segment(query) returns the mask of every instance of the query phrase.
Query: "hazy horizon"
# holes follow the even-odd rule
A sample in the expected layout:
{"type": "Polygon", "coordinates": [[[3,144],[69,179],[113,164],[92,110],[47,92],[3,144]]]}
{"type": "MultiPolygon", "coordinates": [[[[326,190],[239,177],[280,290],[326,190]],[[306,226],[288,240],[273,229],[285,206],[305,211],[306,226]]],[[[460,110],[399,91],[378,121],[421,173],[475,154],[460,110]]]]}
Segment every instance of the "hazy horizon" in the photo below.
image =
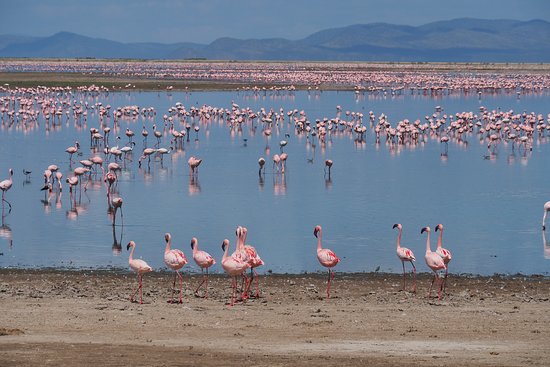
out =
{"type": "Polygon", "coordinates": [[[29,0],[25,2],[9,2],[3,5],[4,14],[8,14],[0,25],[0,34],[14,34],[41,37],[46,37],[64,31],[78,34],[93,38],[102,38],[125,43],[138,42],[155,42],[162,43],[191,42],[207,44],[221,37],[230,37],[242,39],[257,38],[282,38],[297,40],[321,30],[357,24],[382,23],[417,26],[429,23],[459,18],[502,19],[525,21],[537,19],[550,21],[550,2],[545,0],[501,0],[496,8],[493,1],[467,0],[449,3],[438,0],[389,0],[382,2],[371,0],[344,0],[336,2],[327,0],[280,1],[276,2],[261,0],[243,0],[232,2],[213,0],[200,2],[168,0],[121,0],[117,1],[99,0],[89,4],[67,0],[55,0],[49,1],[29,0]]]}

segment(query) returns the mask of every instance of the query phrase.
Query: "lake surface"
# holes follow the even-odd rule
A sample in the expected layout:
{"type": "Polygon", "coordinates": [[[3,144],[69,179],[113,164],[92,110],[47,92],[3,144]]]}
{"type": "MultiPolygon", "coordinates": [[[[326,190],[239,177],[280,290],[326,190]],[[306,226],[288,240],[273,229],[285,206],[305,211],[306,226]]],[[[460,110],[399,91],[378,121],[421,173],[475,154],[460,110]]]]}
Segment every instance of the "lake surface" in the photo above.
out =
{"type": "MultiPolygon", "coordinates": [[[[437,242],[436,223],[444,224],[444,246],[453,252],[450,273],[495,274],[546,274],[550,271],[550,251],[540,230],[544,203],[550,199],[550,134],[534,135],[532,151],[503,142],[491,153],[483,134],[465,133],[461,142],[450,140],[447,155],[438,138],[426,136],[421,144],[400,146],[387,144],[384,136],[377,145],[368,114],[372,110],[377,119],[383,112],[393,126],[401,119],[425,121],[425,117],[434,114],[437,105],[450,115],[468,110],[478,114],[480,109],[540,113],[546,118],[550,110],[549,94],[521,95],[512,94],[431,96],[413,95],[358,95],[352,92],[260,92],[227,92],[126,92],[92,95],[74,94],[65,99],[112,106],[111,111],[124,106],[154,107],[157,113],[154,117],[121,118],[117,130],[110,133],[110,145],[124,145],[128,140],[124,133],[127,127],[136,132],[133,161],[125,160],[116,191],[123,199],[124,224],[113,225],[108,213],[107,190],[100,173],[92,176],[86,191],[76,192],[72,202],[65,179],[81,160],[91,157],[90,128],[100,126],[98,110],[89,110],[86,123],[62,116],[60,126],[47,128],[43,114],[38,119],[39,125],[27,130],[17,123],[10,126],[4,114],[0,138],[0,180],[7,178],[9,168],[14,168],[13,187],[5,195],[14,208],[4,205],[0,235],[0,267],[127,268],[126,244],[133,239],[137,244],[135,256],[143,258],[155,269],[163,268],[164,232],[172,233],[173,247],[183,250],[190,261],[185,270],[199,271],[191,258],[190,239],[196,236],[201,249],[208,251],[219,261],[211,271],[221,272],[222,240],[228,237],[234,250],[236,225],[248,227],[248,243],[254,245],[266,264],[259,272],[293,273],[325,271],[316,260],[316,240],[312,232],[317,223],[323,226],[323,245],[335,251],[343,260],[334,270],[344,272],[401,272],[401,264],[395,253],[396,230],[392,229],[394,222],[403,224],[402,244],[415,251],[418,271],[429,271],[423,260],[427,235],[419,233],[424,225],[432,228],[431,244],[433,251],[437,242]],[[271,136],[264,135],[262,122],[243,123],[241,129],[230,128],[225,120],[216,118],[207,123],[189,117],[186,122],[201,129],[196,135],[192,128],[182,148],[139,168],[138,162],[144,143],[140,133],[144,124],[149,132],[147,147],[155,146],[152,124],[163,130],[163,115],[178,102],[188,109],[208,105],[231,110],[232,102],[255,112],[284,109],[285,121],[273,126],[271,136]],[[330,132],[324,144],[316,137],[296,133],[285,112],[302,109],[314,127],[316,119],[337,117],[336,105],[341,105],[340,119],[350,120],[345,111],[363,113],[363,125],[368,126],[364,142],[351,132],[330,132]],[[62,193],[40,191],[44,183],[42,174],[49,164],[57,164],[64,175],[62,193]],[[279,141],[288,140],[284,150],[289,155],[284,175],[273,173],[271,156],[280,152],[279,141]],[[190,178],[187,161],[192,155],[203,159],[196,179],[190,178]],[[74,158],[72,166],[64,149],[80,141],[82,155],[74,158]],[[258,176],[258,157],[266,157],[266,176],[258,176]],[[324,173],[326,158],[334,161],[330,178],[324,173]],[[23,168],[32,172],[28,180],[22,172],[23,168]]],[[[159,146],[169,148],[171,137],[166,130],[159,146]]],[[[113,116],[104,119],[106,125],[113,128],[113,116]]],[[[185,130],[185,124],[175,120],[177,130],[185,130]]]]}

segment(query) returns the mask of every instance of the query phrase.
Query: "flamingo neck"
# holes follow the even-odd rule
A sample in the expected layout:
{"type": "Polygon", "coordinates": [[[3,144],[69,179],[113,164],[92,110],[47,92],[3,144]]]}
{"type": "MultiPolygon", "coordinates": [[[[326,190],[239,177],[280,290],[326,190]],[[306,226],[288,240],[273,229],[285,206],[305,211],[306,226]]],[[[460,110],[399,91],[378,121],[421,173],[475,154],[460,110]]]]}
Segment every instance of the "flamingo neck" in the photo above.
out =
{"type": "Polygon", "coordinates": [[[194,256],[198,251],[198,241],[195,241],[193,247],[192,252],[194,256]]]}
{"type": "Polygon", "coordinates": [[[437,247],[440,248],[442,247],[442,239],[443,229],[440,229],[440,234],[439,232],[437,247]]]}
{"type": "Polygon", "coordinates": [[[317,244],[317,251],[323,250],[322,249],[321,243],[322,241],[322,230],[319,230],[317,238],[318,239],[317,244]]]}
{"type": "Polygon", "coordinates": [[[400,247],[400,243],[401,239],[402,229],[399,229],[399,231],[397,239],[397,249],[401,248],[400,247]]]}
{"type": "Polygon", "coordinates": [[[426,253],[430,253],[431,252],[430,243],[430,233],[428,230],[427,234],[426,249],[426,253]]]}
{"type": "Polygon", "coordinates": [[[225,247],[224,254],[222,258],[222,262],[226,260],[228,258],[228,254],[229,242],[225,247]]]}
{"type": "Polygon", "coordinates": [[[165,253],[168,253],[171,249],[171,240],[167,240],[169,241],[166,241],[165,253]]]}
{"type": "Polygon", "coordinates": [[[133,255],[135,248],[135,246],[132,246],[132,249],[129,256],[129,262],[132,262],[133,260],[133,255]]]}

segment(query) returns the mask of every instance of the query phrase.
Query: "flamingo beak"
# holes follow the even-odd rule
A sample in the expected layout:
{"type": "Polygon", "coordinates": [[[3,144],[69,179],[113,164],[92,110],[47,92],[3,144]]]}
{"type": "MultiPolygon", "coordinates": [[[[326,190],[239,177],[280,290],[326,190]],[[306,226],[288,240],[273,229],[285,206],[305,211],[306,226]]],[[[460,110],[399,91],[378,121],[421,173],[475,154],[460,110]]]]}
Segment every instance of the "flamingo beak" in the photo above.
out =
{"type": "Polygon", "coordinates": [[[398,227],[398,224],[394,224],[393,226],[393,230],[394,229],[398,227]]]}
{"type": "Polygon", "coordinates": [[[190,245],[193,250],[195,245],[194,242],[194,241],[191,241],[190,245]]]}
{"type": "Polygon", "coordinates": [[[423,227],[421,230],[421,234],[425,232],[427,229],[427,227],[423,227]]]}
{"type": "Polygon", "coordinates": [[[127,248],[127,250],[129,250],[131,246],[130,243],[128,243],[127,248]]]}
{"type": "Polygon", "coordinates": [[[317,235],[318,231],[319,230],[315,229],[313,235],[314,233],[314,235],[317,239],[317,235]]]}
{"type": "Polygon", "coordinates": [[[223,242],[222,245],[222,250],[225,251],[225,242],[223,242]]]}

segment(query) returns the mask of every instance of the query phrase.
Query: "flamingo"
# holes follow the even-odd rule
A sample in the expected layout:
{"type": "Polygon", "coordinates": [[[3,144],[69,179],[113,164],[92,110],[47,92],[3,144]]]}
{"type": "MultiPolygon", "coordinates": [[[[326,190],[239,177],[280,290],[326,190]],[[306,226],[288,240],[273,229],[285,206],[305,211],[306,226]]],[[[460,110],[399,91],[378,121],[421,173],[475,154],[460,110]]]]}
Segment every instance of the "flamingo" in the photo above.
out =
{"type": "Polygon", "coordinates": [[[443,281],[443,293],[445,289],[448,272],[448,263],[452,260],[452,256],[450,251],[442,247],[443,224],[438,224],[435,228],[436,233],[439,229],[440,233],[438,239],[437,247],[436,252],[443,260],[444,264],[446,265],[445,272],[445,277],[443,281]]]}
{"type": "Polygon", "coordinates": [[[328,174],[330,179],[331,170],[332,164],[333,166],[333,161],[329,159],[325,160],[325,167],[324,171],[326,176],[327,167],[328,169],[328,174]]]}
{"type": "Polygon", "coordinates": [[[550,201],[547,201],[544,205],[544,212],[542,224],[542,229],[545,230],[545,223],[547,215],[550,210],[550,201]]]}
{"type": "Polygon", "coordinates": [[[174,296],[176,277],[180,278],[179,279],[180,288],[179,303],[183,303],[182,298],[183,278],[179,271],[183,266],[187,264],[187,259],[182,251],[178,249],[171,249],[171,234],[166,232],[165,237],[166,245],[164,255],[164,261],[167,266],[171,269],[175,271],[173,284],[172,291],[172,299],[167,302],[174,303],[174,296]]]}
{"type": "Polygon", "coordinates": [[[330,298],[330,287],[331,281],[334,277],[334,274],[331,268],[340,262],[340,260],[332,250],[328,249],[323,249],[321,245],[322,239],[322,227],[318,224],[314,229],[314,236],[318,239],[317,244],[317,257],[322,266],[328,267],[328,275],[327,292],[327,298],[330,298]]]}
{"type": "Polygon", "coordinates": [[[193,237],[191,241],[191,247],[193,251],[193,259],[197,265],[201,268],[201,272],[203,273],[203,280],[195,290],[195,295],[198,296],[198,291],[205,283],[205,293],[204,298],[208,298],[208,268],[216,263],[215,259],[211,255],[204,251],[198,249],[198,241],[196,237],[193,237]],[[206,273],[204,276],[204,271],[206,268],[206,273]]]}
{"type": "Polygon", "coordinates": [[[121,223],[123,226],[123,216],[122,209],[123,199],[120,197],[116,197],[112,199],[111,198],[110,203],[109,203],[113,210],[113,218],[112,225],[115,226],[116,216],[118,209],[120,209],[121,215],[121,223]]]}
{"type": "Polygon", "coordinates": [[[276,153],[273,157],[273,169],[275,172],[279,172],[279,170],[280,160],[281,160],[279,155],[277,154],[276,153]]]}
{"type": "Polygon", "coordinates": [[[148,158],[148,166],[150,163],[150,156],[158,150],[151,148],[145,148],[143,151],[142,156],[139,158],[138,163],[139,167],[141,167],[141,161],[146,158],[148,158]]]}
{"type": "Polygon", "coordinates": [[[228,256],[228,249],[230,244],[228,239],[224,239],[222,243],[222,249],[224,252],[222,259],[222,266],[226,272],[232,279],[232,294],[230,306],[233,306],[235,301],[235,296],[237,284],[237,276],[241,275],[250,267],[249,263],[244,261],[236,256],[228,256]]]}
{"type": "Polygon", "coordinates": [[[400,246],[402,231],[402,225],[398,223],[393,225],[393,229],[398,228],[399,231],[397,239],[397,257],[401,260],[403,269],[404,284],[403,289],[405,292],[406,288],[406,276],[405,267],[404,263],[409,261],[413,268],[414,280],[414,284],[412,292],[415,293],[416,291],[416,268],[414,264],[415,258],[413,252],[409,249],[405,247],[400,246]]]}
{"type": "Polygon", "coordinates": [[[13,174],[13,169],[9,168],[9,178],[0,182],[0,190],[2,190],[2,203],[6,202],[9,206],[11,212],[12,207],[10,202],[8,202],[5,198],[5,194],[12,186],[13,182],[12,178],[13,174]]]}
{"type": "Polygon", "coordinates": [[[247,231],[246,227],[242,227],[242,239],[241,243],[242,249],[246,252],[250,266],[251,273],[250,277],[244,293],[247,297],[249,289],[255,277],[256,279],[256,293],[255,297],[259,299],[259,277],[254,268],[264,265],[264,261],[261,259],[256,250],[253,246],[246,244],[247,231]]]}
{"type": "Polygon", "coordinates": [[[129,256],[129,265],[132,270],[137,273],[138,277],[138,283],[139,283],[138,287],[131,297],[129,301],[134,302],[134,298],[138,291],[140,292],[140,304],[143,304],[142,297],[142,277],[144,273],[151,272],[153,269],[144,261],[140,259],[133,259],[133,255],[136,245],[134,241],[130,241],[127,246],[127,251],[131,247],[132,249],[129,256]]]}
{"type": "MultiPolygon", "coordinates": [[[[430,227],[425,227],[421,229],[421,234],[427,231],[426,251],[425,256],[425,260],[427,265],[434,273],[434,277],[431,284],[429,292],[427,297],[429,298],[431,295],[431,291],[435,280],[437,286],[438,279],[439,281],[438,271],[446,268],[442,258],[435,252],[432,252],[430,246],[430,234],[431,230],[430,227]]],[[[441,299],[441,294],[442,284],[439,284],[438,299],[441,299]]]]}
{"type": "Polygon", "coordinates": [[[77,153],[80,146],[78,141],[75,141],[74,146],[72,146],[68,147],[65,151],[70,155],[70,163],[72,163],[72,157],[74,153],[77,153]]]}
{"type": "Polygon", "coordinates": [[[198,168],[202,161],[202,159],[199,159],[193,156],[191,156],[188,161],[188,164],[190,168],[190,176],[192,176],[195,174],[195,170],[198,175],[198,168]]]}
{"type": "Polygon", "coordinates": [[[263,169],[265,174],[265,167],[264,167],[266,162],[264,158],[262,157],[260,157],[258,161],[259,167],[260,167],[259,170],[259,176],[261,176],[262,172],[263,169]]]}

